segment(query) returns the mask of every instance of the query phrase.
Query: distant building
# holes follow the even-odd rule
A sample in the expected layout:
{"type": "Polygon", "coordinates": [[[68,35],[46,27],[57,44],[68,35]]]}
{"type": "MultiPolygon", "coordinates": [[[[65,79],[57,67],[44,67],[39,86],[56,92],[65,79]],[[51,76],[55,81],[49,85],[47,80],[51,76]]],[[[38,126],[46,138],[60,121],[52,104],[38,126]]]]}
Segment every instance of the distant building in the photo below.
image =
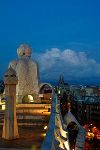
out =
{"type": "Polygon", "coordinates": [[[79,86],[76,85],[72,85],[74,86],[70,86],[70,90],[74,96],[78,96],[76,97],[83,96],[100,96],[100,87],[98,86],[85,86],[77,85],[79,86]]]}
{"type": "Polygon", "coordinates": [[[62,110],[62,114],[66,112],[67,112],[67,108],[66,108],[69,101],[71,104],[71,111],[75,116],[79,122],[79,123],[84,125],[84,124],[89,122],[93,122],[97,124],[100,124],[99,121],[100,123],[100,87],[94,86],[90,86],[72,85],[70,86],[69,87],[69,92],[62,87],[60,87],[61,94],[60,95],[61,97],[60,98],[62,110]],[[64,95],[64,91],[66,91],[65,93],[64,95]],[[63,96],[62,94],[63,92],[63,96]]]}
{"type": "Polygon", "coordinates": [[[64,78],[62,75],[59,77],[58,88],[57,86],[58,95],[59,93],[62,97],[64,93],[67,93],[68,94],[70,90],[70,87],[68,83],[65,83],[64,78]]]}
{"type": "Polygon", "coordinates": [[[84,124],[89,122],[93,122],[97,124],[97,125],[100,124],[100,97],[98,96],[83,96],[85,97],[80,97],[80,99],[73,99],[72,104],[72,112],[76,117],[80,123],[84,124]]]}
{"type": "Polygon", "coordinates": [[[75,96],[79,96],[81,92],[81,86],[72,85],[71,87],[70,85],[70,90],[73,95],[75,96]]]}

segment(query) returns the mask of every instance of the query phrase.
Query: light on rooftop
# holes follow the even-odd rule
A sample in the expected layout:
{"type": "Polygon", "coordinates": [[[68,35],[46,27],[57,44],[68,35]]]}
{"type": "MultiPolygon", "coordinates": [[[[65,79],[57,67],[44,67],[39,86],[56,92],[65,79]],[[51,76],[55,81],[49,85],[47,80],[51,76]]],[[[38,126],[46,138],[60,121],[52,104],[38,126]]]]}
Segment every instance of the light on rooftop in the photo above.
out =
{"type": "Polygon", "coordinates": [[[58,90],[58,94],[60,94],[60,90],[58,90]]]}
{"type": "Polygon", "coordinates": [[[30,102],[33,102],[33,96],[32,95],[28,95],[28,100],[29,98],[30,102]]]}
{"type": "Polygon", "coordinates": [[[47,128],[47,126],[44,126],[44,130],[48,129],[47,128]]]}
{"type": "Polygon", "coordinates": [[[2,110],[5,110],[5,105],[2,105],[2,110]]]}

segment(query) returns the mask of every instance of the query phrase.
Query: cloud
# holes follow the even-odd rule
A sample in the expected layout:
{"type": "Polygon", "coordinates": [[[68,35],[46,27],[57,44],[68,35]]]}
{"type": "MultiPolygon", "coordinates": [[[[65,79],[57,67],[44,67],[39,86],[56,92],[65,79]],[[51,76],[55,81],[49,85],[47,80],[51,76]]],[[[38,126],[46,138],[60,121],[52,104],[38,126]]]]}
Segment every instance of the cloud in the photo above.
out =
{"type": "Polygon", "coordinates": [[[37,57],[40,67],[40,76],[45,80],[54,80],[52,81],[58,80],[59,76],[59,75],[63,74],[66,80],[76,80],[84,78],[92,78],[99,77],[100,75],[100,64],[96,62],[96,60],[92,58],[88,57],[87,53],[80,51],[76,52],[75,50],[67,49],[63,50],[63,51],[57,48],[52,48],[49,50],[47,49],[44,53],[38,54],[37,53],[37,57]]]}

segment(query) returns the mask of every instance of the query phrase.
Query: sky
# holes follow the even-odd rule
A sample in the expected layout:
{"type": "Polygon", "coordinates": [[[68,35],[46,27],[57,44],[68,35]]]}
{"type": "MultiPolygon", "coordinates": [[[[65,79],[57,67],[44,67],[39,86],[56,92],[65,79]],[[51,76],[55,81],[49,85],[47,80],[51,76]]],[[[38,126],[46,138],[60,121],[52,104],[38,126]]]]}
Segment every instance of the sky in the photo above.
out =
{"type": "Polygon", "coordinates": [[[32,47],[33,51],[32,58],[38,61],[40,68],[40,75],[41,81],[52,82],[57,82],[60,75],[63,75],[66,82],[78,84],[100,84],[100,40],[100,0],[0,0],[0,78],[2,78],[4,73],[7,68],[10,61],[17,59],[17,55],[16,50],[20,44],[24,43],[28,44],[32,47]]]}

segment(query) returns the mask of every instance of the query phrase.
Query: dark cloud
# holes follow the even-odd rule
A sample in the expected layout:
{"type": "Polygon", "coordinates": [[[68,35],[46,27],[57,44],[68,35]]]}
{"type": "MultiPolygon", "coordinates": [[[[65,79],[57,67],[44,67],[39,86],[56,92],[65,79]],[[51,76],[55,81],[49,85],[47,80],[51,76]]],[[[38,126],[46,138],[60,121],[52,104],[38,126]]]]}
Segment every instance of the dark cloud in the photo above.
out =
{"type": "Polygon", "coordinates": [[[88,80],[89,78],[94,79],[98,78],[100,75],[100,64],[96,62],[96,60],[92,58],[89,57],[86,52],[79,51],[75,51],[70,49],[61,50],[57,48],[53,48],[49,50],[47,50],[43,53],[39,54],[36,55],[39,63],[40,65],[40,75],[42,79],[47,80],[57,81],[59,77],[59,75],[63,74],[66,80],[70,80],[68,81],[75,80],[81,80],[82,82],[83,78],[86,82],[86,78],[88,80]]]}

